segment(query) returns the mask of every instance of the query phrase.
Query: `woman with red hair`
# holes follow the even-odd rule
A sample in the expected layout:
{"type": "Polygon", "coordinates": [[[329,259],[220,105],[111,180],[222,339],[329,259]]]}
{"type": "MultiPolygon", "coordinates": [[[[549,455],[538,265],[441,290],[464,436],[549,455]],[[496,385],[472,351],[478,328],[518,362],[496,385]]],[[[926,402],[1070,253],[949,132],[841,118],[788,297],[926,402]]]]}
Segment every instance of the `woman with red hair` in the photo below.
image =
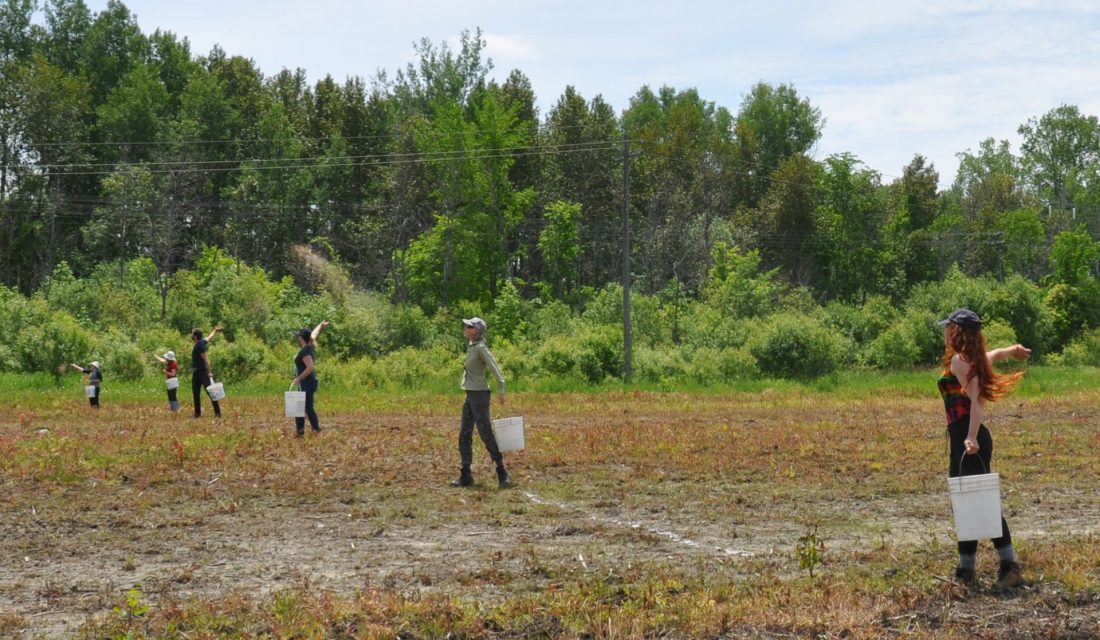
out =
{"type": "MultiPolygon", "coordinates": [[[[938,324],[944,327],[945,350],[942,362],[943,372],[938,384],[946,408],[950,446],[949,477],[954,477],[989,473],[992,454],[992,438],[989,430],[982,422],[986,402],[996,400],[1009,393],[1024,373],[998,374],[993,369],[993,364],[1010,358],[1027,359],[1032,351],[1019,344],[1004,348],[987,350],[980,317],[970,309],[957,309],[938,324]]],[[[1002,517],[1002,534],[992,541],[1000,559],[997,583],[999,588],[1015,587],[1023,581],[1007,523],[1002,517]]],[[[977,540],[958,540],[959,562],[955,577],[969,585],[976,581],[977,540]]]]}

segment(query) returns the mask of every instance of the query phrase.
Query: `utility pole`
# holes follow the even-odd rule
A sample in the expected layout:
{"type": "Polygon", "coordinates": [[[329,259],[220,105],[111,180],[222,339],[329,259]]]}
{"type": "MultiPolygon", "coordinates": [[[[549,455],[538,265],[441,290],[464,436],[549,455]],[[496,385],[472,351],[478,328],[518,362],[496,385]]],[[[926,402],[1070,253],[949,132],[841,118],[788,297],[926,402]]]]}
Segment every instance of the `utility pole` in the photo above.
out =
{"type": "Polygon", "coordinates": [[[623,291],[623,327],[624,333],[623,352],[623,383],[630,384],[632,377],[632,341],[630,287],[631,283],[630,254],[630,228],[629,184],[630,154],[627,133],[624,125],[623,130],[623,231],[622,235],[623,253],[622,287],[623,291]]]}

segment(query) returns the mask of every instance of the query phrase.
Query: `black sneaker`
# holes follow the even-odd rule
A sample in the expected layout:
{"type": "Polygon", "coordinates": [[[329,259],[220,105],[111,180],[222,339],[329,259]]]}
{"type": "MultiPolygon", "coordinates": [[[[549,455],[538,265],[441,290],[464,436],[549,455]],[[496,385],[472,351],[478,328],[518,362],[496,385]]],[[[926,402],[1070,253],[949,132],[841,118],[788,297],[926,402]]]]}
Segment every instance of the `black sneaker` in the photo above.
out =
{"type": "Polygon", "coordinates": [[[1021,570],[1018,562],[1005,560],[1001,562],[999,566],[996,587],[1002,589],[1010,588],[1018,586],[1023,582],[1021,570]]]}
{"type": "Polygon", "coordinates": [[[973,586],[976,582],[977,578],[975,569],[967,568],[961,566],[957,566],[955,572],[955,577],[959,583],[969,586],[973,586]]]}

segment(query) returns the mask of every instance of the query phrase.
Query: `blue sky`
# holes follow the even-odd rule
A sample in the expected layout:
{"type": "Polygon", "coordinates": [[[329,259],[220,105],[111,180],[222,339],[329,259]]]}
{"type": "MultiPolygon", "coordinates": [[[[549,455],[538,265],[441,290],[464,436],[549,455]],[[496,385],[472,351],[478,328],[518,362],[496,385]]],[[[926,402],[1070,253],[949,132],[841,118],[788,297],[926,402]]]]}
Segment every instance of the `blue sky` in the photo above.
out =
{"type": "MultiPolygon", "coordinates": [[[[703,98],[735,111],[754,82],[789,83],[821,110],[827,122],[814,156],[850,151],[890,181],[918,152],[933,161],[945,186],[954,179],[958,152],[973,149],[986,137],[1009,140],[1017,151],[1017,126],[1063,103],[1078,105],[1087,114],[1100,115],[1100,1],[969,0],[879,1],[835,0],[714,1],[696,0],[573,1],[473,0],[383,2],[367,0],[124,0],[147,34],[160,27],[190,40],[193,53],[202,54],[218,43],[230,54],[252,58],[268,76],[285,67],[303,67],[313,81],[329,73],[339,81],[352,74],[370,78],[380,69],[391,74],[413,60],[413,43],[425,37],[436,43],[455,42],[463,29],[482,28],[499,80],[517,67],[531,79],[543,116],[571,84],[588,100],[599,94],[621,112],[640,87],[696,88],[703,98]]],[[[94,12],[103,9],[107,0],[87,0],[94,12]]]]}

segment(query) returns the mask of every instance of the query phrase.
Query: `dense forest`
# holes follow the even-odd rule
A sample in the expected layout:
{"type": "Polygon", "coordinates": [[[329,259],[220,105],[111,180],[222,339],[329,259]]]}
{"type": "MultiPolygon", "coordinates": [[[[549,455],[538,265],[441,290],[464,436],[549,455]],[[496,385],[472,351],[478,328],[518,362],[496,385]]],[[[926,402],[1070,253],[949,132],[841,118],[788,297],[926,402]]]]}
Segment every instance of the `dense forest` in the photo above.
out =
{"type": "Polygon", "coordinates": [[[945,191],[935,167],[917,153],[907,166],[872,169],[850,153],[812,157],[827,117],[791,85],[762,82],[747,88],[735,111],[708,101],[693,89],[641,87],[621,111],[598,96],[582,96],[569,86],[543,115],[527,77],[518,69],[497,83],[480,31],[464,32],[457,47],[420,41],[413,64],[389,74],[309,82],[302,68],[265,76],[250,59],[217,49],[197,55],[186,38],[162,29],[146,35],[121,1],[95,14],[80,0],[0,0],[0,321],[0,371],[55,370],[55,359],[96,353],[139,376],[148,365],[121,366],[194,326],[221,322],[241,354],[240,376],[261,369],[290,328],[337,317],[331,341],[340,359],[383,358],[404,348],[455,350],[454,319],[466,313],[488,316],[498,336],[533,375],[579,375],[590,380],[621,376],[623,247],[628,240],[640,376],[654,379],[820,375],[851,363],[888,367],[934,363],[938,347],[933,320],[954,306],[970,305],[988,319],[997,338],[1027,340],[1040,356],[1096,363],[1100,356],[1100,288],[1097,284],[1100,222],[1100,122],[1069,104],[1022,122],[1018,154],[1006,142],[987,139],[959,154],[959,171],[945,191]]]}

